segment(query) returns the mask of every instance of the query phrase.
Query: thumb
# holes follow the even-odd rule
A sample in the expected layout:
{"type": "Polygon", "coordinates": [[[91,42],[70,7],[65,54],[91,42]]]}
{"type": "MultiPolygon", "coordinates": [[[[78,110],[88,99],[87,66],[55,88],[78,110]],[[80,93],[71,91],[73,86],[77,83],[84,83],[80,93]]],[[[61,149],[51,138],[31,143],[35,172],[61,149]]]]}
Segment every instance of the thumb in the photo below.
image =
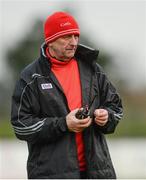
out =
{"type": "Polygon", "coordinates": [[[94,114],[96,117],[100,115],[100,109],[96,109],[94,112],[94,114]]]}
{"type": "Polygon", "coordinates": [[[78,112],[79,108],[77,108],[73,110],[69,113],[73,115],[74,115],[78,112]]]}

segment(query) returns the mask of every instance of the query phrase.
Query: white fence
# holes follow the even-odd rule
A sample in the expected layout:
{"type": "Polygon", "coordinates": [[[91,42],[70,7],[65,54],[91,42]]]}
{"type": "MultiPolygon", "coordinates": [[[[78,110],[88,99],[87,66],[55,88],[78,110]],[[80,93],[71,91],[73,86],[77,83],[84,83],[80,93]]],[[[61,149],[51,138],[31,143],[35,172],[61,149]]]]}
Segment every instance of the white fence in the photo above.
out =
{"type": "MultiPolygon", "coordinates": [[[[121,179],[125,178],[126,179],[142,179],[146,178],[146,140],[144,139],[131,139],[127,138],[129,139],[108,139],[108,144],[112,159],[118,178],[121,179]]],[[[10,141],[8,140],[1,140],[0,143],[0,178],[5,179],[27,179],[26,168],[26,162],[28,153],[27,150],[27,146],[25,142],[17,140],[10,141]]]]}

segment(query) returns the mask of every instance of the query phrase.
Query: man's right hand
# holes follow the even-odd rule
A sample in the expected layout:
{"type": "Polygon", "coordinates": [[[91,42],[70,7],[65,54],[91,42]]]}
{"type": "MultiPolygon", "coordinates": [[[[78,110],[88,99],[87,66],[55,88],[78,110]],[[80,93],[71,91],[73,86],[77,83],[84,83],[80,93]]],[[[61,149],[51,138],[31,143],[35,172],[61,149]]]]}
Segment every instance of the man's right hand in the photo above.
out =
{"type": "Polygon", "coordinates": [[[73,132],[77,132],[75,133],[83,131],[85,128],[89,127],[92,121],[93,120],[89,117],[88,117],[84,119],[77,119],[75,116],[75,115],[79,109],[76,109],[72,111],[66,116],[66,122],[69,130],[73,132]]]}

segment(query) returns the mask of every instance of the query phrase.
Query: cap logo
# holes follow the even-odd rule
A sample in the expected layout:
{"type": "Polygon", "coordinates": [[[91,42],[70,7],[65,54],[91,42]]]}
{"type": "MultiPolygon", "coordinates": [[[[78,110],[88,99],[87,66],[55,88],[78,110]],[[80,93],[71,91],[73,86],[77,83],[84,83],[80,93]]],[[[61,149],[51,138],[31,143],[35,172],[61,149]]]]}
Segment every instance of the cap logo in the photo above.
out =
{"type": "Polygon", "coordinates": [[[66,23],[62,23],[61,22],[60,27],[68,26],[72,24],[69,22],[64,22],[66,23]]]}

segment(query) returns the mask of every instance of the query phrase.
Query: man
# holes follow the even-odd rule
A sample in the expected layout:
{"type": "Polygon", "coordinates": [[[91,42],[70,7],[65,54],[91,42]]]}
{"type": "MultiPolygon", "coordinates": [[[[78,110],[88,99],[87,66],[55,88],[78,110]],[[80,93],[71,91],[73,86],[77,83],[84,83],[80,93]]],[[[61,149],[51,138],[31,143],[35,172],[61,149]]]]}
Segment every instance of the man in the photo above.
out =
{"type": "Polygon", "coordinates": [[[108,150],[104,134],[113,133],[118,123],[122,116],[122,107],[120,98],[115,89],[108,79],[100,66],[96,62],[98,52],[92,49],[78,44],[80,32],[76,20],[70,15],[64,12],[56,12],[47,18],[44,27],[45,42],[41,48],[41,53],[40,57],[22,71],[20,78],[16,85],[12,100],[12,114],[11,121],[16,135],[19,139],[27,141],[28,145],[29,153],[27,165],[28,178],[37,178],[41,179],[46,178],[86,178],[107,179],[116,178],[115,172],[111,160],[108,150]],[[88,106],[90,114],[80,119],[77,115],[78,111],[88,106]]]}

